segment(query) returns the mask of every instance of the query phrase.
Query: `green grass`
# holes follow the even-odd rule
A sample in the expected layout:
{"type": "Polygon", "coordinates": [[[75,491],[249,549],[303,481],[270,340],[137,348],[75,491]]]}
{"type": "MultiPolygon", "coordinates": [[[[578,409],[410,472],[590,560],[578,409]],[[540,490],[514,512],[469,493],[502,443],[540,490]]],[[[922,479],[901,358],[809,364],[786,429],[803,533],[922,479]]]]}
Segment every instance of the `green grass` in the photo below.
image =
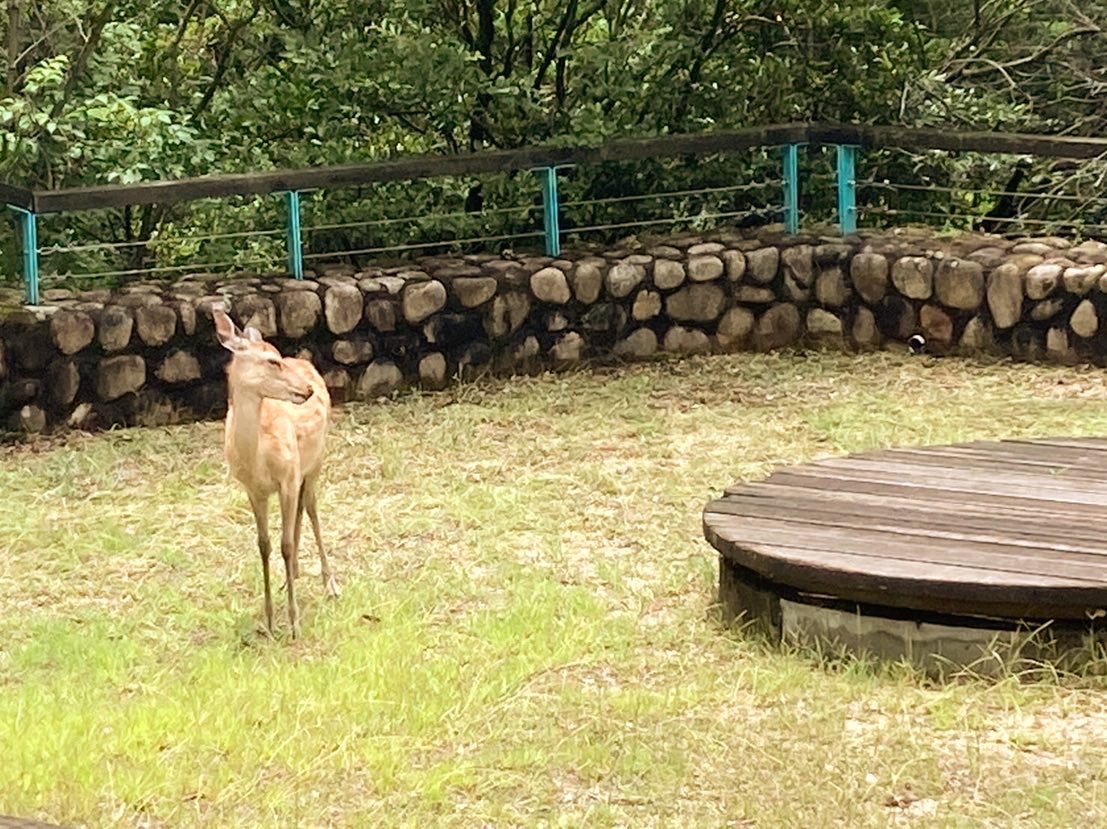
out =
{"type": "Polygon", "coordinates": [[[713,603],[717,566],[700,528],[702,505],[735,480],[762,476],[778,465],[873,447],[1009,436],[1107,434],[1107,393],[1100,371],[875,356],[786,355],[722,357],[475,384],[372,406],[352,405],[338,412],[321,499],[325,534],[344,593],[336,604],[324,600],[313,545],[306,539],[299,592],[304,637],[288,642],[282,591],[276,595],[280,631],[275,642],[259,638],[260,570],[246,497],[223,471],[220,423],[131,430],[10,448],[0,453],[0,609],[0,811],[93,827],[555,826],[852,827],[1074,826],[1107,824],[1107,697],[1097,676],[932,683],[908,668],[776,650],[719,624],[713,603]]]}

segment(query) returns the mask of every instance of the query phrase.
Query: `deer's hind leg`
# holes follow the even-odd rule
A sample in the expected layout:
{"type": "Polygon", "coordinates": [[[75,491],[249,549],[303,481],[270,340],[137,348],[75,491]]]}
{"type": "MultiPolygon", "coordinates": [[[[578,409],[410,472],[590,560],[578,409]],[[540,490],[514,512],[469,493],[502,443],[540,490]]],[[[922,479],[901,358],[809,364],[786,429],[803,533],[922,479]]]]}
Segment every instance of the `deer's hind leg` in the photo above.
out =
{"type": "Polygon", "coordinates": [[[282,526],[281,551],[285,566],[288,609],[292,638],[298,638],[300,634],[298,608],[295,596],[295,573],[297,552],[296,547],[296,528],[299,499],[299,489],[295,486],[283,486],[279,492],[282,526]]]}
{"type": "Polygon", "coordinates": [[[320,522],[317,509],[317,501],[315,489],[316,477],[305,478],[301,493],[301,508],[306,509],[311,522],[314,536],[320,560],[322,581],[327,597],[336,598],[341,594],[330,567],[328,558],[323,542],[320,522]]]}
{"type": "Polygon", "coordinates": [[[293,559],[292,578],[299,578],[299,562],[298,557],[301,540],[301,535],[304,507],[304,484],[302,483],[297,494],[297,502],[294,535],[294,543],[295,555],[293,559]]]}

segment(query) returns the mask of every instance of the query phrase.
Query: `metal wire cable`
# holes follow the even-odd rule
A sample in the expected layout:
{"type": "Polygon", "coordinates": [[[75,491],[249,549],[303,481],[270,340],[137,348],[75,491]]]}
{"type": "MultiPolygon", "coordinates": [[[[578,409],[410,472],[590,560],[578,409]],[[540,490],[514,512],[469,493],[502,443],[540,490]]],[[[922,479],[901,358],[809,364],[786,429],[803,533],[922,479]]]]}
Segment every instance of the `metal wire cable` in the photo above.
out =
{"type": "Polygon", "coordinates": [[[471,216],[475,218],[483,216],[520,213],[539,208],[534,205],[488,209],[473,213],[464,211],[416,216],[370,220],[359,222],[340,223],[309,226],[302,229],[304,233],[332,230],[391,225],[414,222],[471,216]]]}
{"type": "Polygon", "coordinates": [[[420,250],[437,247],[447,247],[452,245],[471,244],[479,242],[486,242],[538,237],[543,237],[544,233],[540,231],[533,232],[454,239],[445,239],[433,242],[354,249],[313,253],[304,255],[303,260],[308,261],[340,256],[362,255],[385,252],[411,250],[420,250]]]}
{"type": "Polygon", "coordinates": [[[736,211],[702,214],[685,217],[672,217],[663,219],[631,221],[629,222],[602,224],[589,226],[564,228],[562,233],[569,234],[614,229],[622,229],[634,227],[687,223],[702,219],[747,217],[759,215],[767,212],[772,213],[782,213],[782,208],[777,207],[760,210],[736,211]]]}
{"type": "Polygon", "coordinates": [[[954,219],[962,219],[976,222],[985,220],[1011,224],[1019,224],[1037,226],[1073,225],[1084,229],[1107,230],[1107,224],[1085,223],[1077,219],[1054,219],[1050,220],[1015,217],[1009,218],[1000,218],[960,213],[945,213],[933,211],[911,210],[863,206],[858,205],[858,210],[865,213],[890,216],[903,215],[927,218],[954,219]]]}
{"type": "Polygon", "coordinates": [[[1098,202],[1107,204],[1107,197],[1088,196],[1084,197],[1074,195],[1024,192],[952,187],[936,185],[905,184],[890,182],[880,182],[873,180],[857,180],[857,187],[871,187],[876,189],[893,190],[905,190],[915,192],[938,192],[952,194],[968,194],[1006,196],[1039,199],[1052,199],[1060,201],[1070,201],[1084,203],[1098,202]]]}
{"type": "Polygon", "coordinates": [[[257,258],[245,260],[171,266],[90,272],[55,274],[45,274],[42,279],[88,279],[115,276],[132,276],[148,274],[194,271],[200,272],[213,271],[226,267],[241,267],[245,265],[268,264],[274,260],[257,258]]]}
{"type": "Polygon", "coordinates": [[[560,207],[576,207],[600,204],[613,204],[703,194],[748,191],[774,186],[782,186],[783,182],[779,180],[769,180],[750,184],[690,190],[685,190],[598,199],[561,202],[560,207]]]}
{"type": "Polygon", "coordinates": [[[280,230],[243,231],[195,236],[173,237],[162,238],[157,237],[142,241],[99,243],[94,243],[82,245],[53,245],[39,248],[38,253],[43,254],[85,252],[103,250],[115,250],[145,246],[152,247],[174,243],[213,241],[225,239],[235,239],[281,235],[286,231],[280,230]]]}

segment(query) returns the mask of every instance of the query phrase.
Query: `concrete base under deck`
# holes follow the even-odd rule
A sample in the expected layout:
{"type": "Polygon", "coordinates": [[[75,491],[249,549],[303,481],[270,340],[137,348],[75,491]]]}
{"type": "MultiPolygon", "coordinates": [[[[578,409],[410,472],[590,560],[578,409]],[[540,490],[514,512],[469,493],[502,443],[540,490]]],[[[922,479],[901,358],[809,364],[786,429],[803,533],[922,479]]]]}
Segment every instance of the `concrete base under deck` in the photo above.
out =
{"type": "Polygon", "coordinates": [[[769,583],[720,556],[719,598],[725,622],[746,626],[772,641],[831,654],[848,653],[859,657],[908,662],[932,676],[945,676],[961,672],[992,678],[1038,665],[1064,670],[1076,670],[1096,655],[1102,656],[1107,648],[1107,632],[1089,623],[1040,623],[929,614],[910,618],[895,608],[865,605],[801,593],[769,583]]]}

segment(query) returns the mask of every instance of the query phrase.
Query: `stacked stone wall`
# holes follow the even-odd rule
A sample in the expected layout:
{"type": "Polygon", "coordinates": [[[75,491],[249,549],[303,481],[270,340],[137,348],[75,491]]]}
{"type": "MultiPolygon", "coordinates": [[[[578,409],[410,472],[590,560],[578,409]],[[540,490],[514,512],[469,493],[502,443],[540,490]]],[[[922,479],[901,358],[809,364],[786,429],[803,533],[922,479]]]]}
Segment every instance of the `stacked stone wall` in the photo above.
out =
{"type": "Polygon", "coordinates": [[[225,352],[215,344],[210,308],[221,303],[241,325],[253,325],[285,353],[311,357],[338,401],[376,398],[407,384],[440,389],[456,376],[483,370],[503,373],[572,365],[583,360],[636,360],[664,352],[682,354],[773,349],[800,344],[850,349],[877,349],[922,334],[932,353],[1005,354],[1021,359],[1103,363],[1107,357],[1107,244],[1051,238],[1011,240],[982,234],[943,239],[921,231],[898,231],[847,237],[792,235],[770,228],[627,242],[619,249],[567,251],[562,257],[477,255],[424,257],[395,267],[327,265],[301,282],[282,276],[192,274],[170,283],[135,282],[116,290],[46,290],[42,307],[23,308],[14,289],[0,297],[0,427],[16,433],[68,426],[82,428],[220,415],[225,407],[225,352]]]}

